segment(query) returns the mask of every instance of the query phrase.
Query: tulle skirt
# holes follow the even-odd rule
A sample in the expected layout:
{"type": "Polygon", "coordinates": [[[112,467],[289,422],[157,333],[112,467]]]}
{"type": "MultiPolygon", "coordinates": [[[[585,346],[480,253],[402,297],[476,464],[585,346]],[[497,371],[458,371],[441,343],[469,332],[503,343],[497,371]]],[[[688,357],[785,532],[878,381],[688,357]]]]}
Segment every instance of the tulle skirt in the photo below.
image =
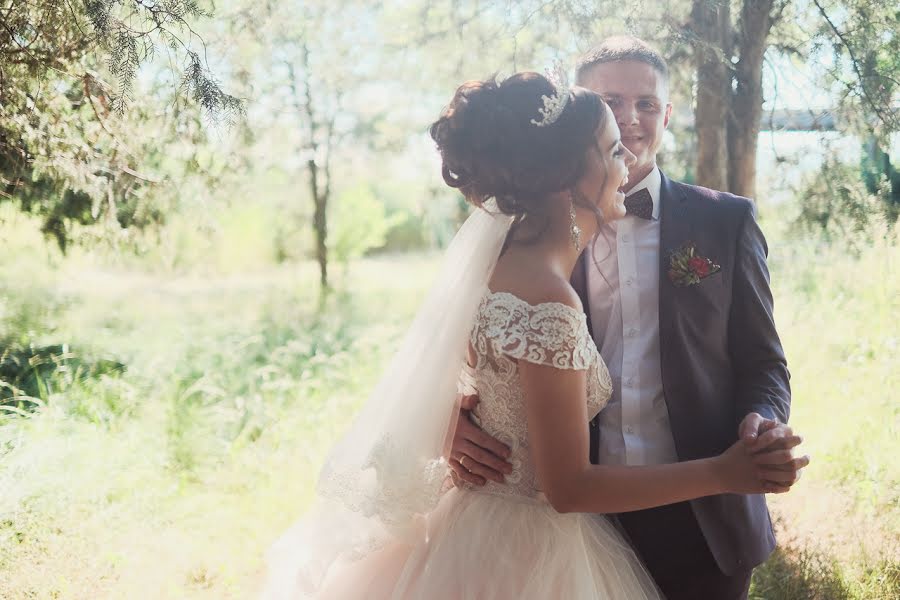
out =
{"type": "Polygon", "coordinates": [[[453,489],[446,493],[433,511],[424,519],[416,542],[380,548],[358,560],[330,565],[324,578],[312,590],[302,581],[293,559],[314,552],[318,541],[309,539],[309,529],[299,528],[294,534],[288,533],[277,545],[263,597],[267,599],[368,600],[521,600],[525,599],[608,600],[643,600],[661,597],[633,551],[605,517],[585,514],[560,514],[544,501],[465,490],[453,489]]]}

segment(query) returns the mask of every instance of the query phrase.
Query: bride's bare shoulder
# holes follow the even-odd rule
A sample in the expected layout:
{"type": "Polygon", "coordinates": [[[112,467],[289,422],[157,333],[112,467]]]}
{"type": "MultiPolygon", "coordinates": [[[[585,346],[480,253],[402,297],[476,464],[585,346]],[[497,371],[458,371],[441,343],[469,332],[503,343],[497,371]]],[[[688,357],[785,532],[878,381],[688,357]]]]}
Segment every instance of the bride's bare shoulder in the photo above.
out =
{"type": "Polygon", "coordinates": [[[535,305],[551,302],[560,303],[582,311],[581,300],[567,278],[563,277],[548,265],[538,262],[510,257],[509,260],[500,260],[497,265],[489,283],[489,287],[492,292],[505,292],[510,293],[530,304],[535,305]]]}

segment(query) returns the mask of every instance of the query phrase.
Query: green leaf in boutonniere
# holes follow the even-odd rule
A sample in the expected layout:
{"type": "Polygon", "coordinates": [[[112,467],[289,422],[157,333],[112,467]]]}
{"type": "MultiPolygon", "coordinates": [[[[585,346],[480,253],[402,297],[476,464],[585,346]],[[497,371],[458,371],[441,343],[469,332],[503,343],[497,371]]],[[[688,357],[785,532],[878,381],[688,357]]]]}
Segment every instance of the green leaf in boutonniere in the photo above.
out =
{"type": "Polygon", "coordinates": [[[710,259],[697,254],[694,242],[688,241],[680,248],[670,252],[670,263],[668,273],[669,278],[676,287],[683,287],[696,284],[702,280],[720,271],[721,267],[710,259]]]}

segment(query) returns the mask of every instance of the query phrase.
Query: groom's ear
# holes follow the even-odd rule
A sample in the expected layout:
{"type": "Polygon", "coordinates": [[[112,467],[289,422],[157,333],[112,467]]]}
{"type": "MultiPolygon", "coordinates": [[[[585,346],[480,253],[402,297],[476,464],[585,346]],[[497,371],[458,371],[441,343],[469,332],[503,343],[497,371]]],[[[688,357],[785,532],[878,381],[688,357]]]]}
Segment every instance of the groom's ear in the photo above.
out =
{"type": "Polygon", "coordinates": [[[664,123],[664,128],[668,128],[670,117],[672,112],[673,106],[671,102],[667,102],[665,106],[664,123]]]}

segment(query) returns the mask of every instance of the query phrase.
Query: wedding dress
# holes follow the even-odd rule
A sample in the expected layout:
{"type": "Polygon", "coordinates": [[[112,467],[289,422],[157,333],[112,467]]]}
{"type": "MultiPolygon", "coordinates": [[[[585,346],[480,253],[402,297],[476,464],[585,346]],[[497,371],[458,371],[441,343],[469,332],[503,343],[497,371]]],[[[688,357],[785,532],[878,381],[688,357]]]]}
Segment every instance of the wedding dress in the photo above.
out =
{"type": "Polygon", "coordinates": [[[612,390],[609,373],[591,338],[584,313],[557,302],[532,305],[511,294],[484,289],[468,338],[477,358],[474,367],[464,366],[459,382],[463,392],[477,391],[481,399],[473,416],[486,432],[510,446],[513,470],[504,484],[489,482],[482,487],[456,488],[444,485],[432,510],[402,524],[403,534],[327,561],[314,580],[296,563],[318,549],[330,557],[336,555],[327,549],[328,526],[297,528],[284,537],[274,551],[272,574],[265,598],[491,600],[551,599],[580,600],[606,599],[637,600],[659,598],[656,588],[627,543],[604,516],[555,512],[542,493],[530,452],[523,393],[518,374],[518,361],[587,371],[587,401],[589,417],[595,416],[608,401],[612,390]]]}

